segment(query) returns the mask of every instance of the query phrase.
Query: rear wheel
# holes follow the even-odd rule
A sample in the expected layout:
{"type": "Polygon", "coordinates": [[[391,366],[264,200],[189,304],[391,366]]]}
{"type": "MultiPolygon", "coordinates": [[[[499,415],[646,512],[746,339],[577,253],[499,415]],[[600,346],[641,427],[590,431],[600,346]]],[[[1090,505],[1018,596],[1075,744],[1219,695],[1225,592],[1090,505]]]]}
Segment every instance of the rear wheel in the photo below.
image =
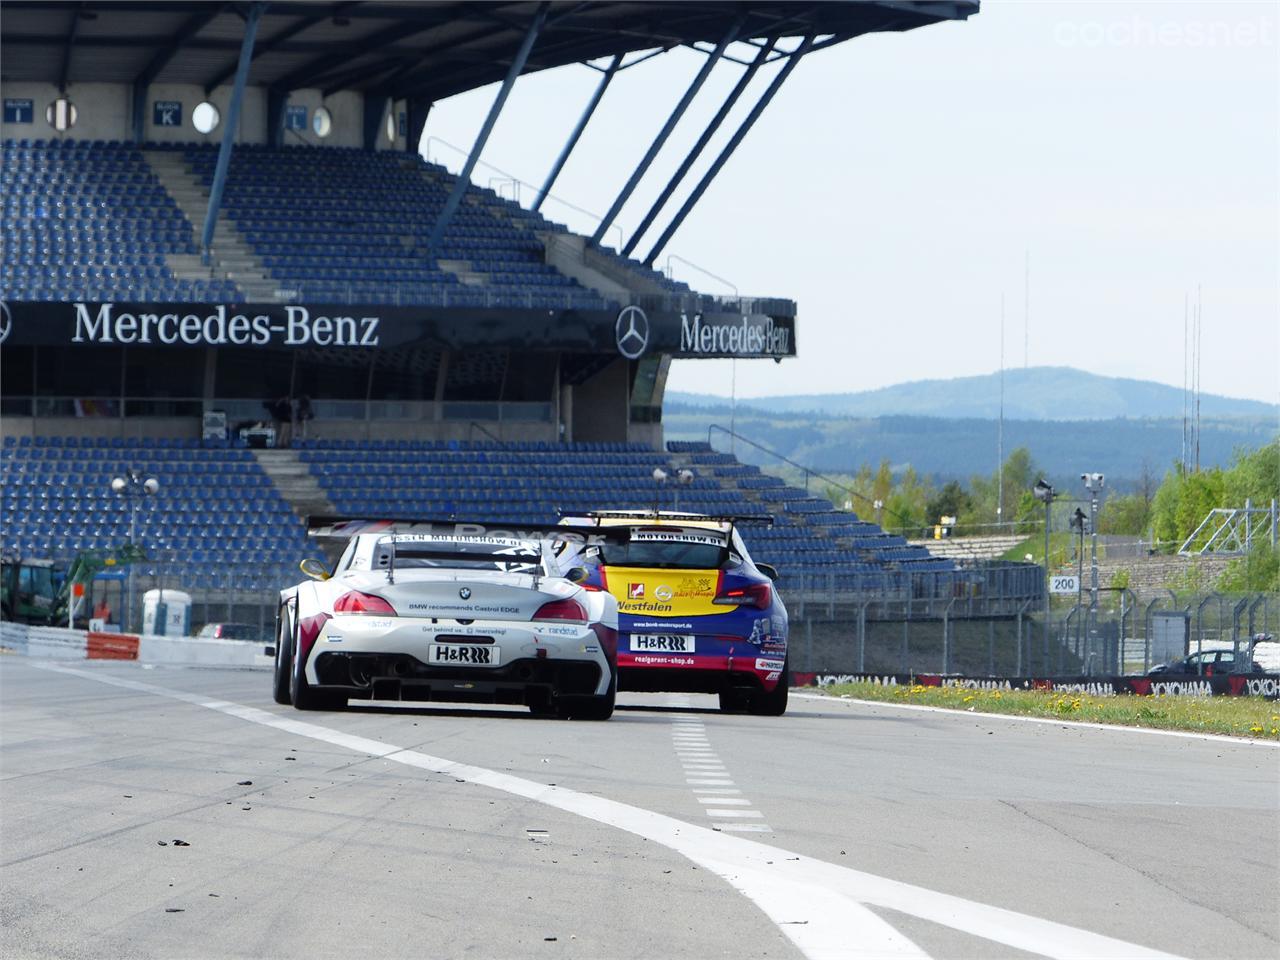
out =
{"type": "Polygon", "coordinates": [[[559,697],[556,706],[556,713],[563,718],[590,721],[604,721],[611,717],[616,705],[617,681],[616,669],[611,676],[609,687],[605,694],[596,696],[559,697]]]}
{"type": "Polygon", "coordinates": [[[737,687],[730,687],[719,691],[719,707],[721,712],[728,713],[740,713],[746,710],[750,701],[750,691],[737,687]]]}
{"type": "Polygon", "coordinates": [[[340,710],[346,706],[347,695],[329,691],[317,690],[309,685],[305,675],[305,664],[300,656],[298,630],[296,624],[291,631],[291,656],[292,664],[290,688],[292,705],[299,710],[340,710]]]}
{"type": "Polygon", "coordinates": [[[276,703],[284,705],[292,704],[291,689],[293,633],[292,624],[287,607],[282,607],[277,616],[275,662],[273,678],[273,697],[276,703]]]}
{"type": "Polygon", "coordinates": [[[790,681],[789,667],[785,666],[773,691],[760,691],[751,695],[748,705],[748,712],[754,715],[767,716],[782,716],[787,709],[790,681]]]}

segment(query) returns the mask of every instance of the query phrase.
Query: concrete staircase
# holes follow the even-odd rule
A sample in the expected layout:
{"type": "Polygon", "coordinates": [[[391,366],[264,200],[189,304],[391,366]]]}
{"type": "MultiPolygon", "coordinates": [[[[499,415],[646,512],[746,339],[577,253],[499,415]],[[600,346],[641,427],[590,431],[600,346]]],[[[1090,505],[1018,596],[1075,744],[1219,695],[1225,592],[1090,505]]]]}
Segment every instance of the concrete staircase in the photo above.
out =
{"type": "Polygon", "coordinates": [[[336,514],[337,510],[307,467],[300,459],[296,451],[289,449],[253,449],[254,456],[297,516],[303,520],[310,515],[336,514]]]}
{"type": "MultiPolygon", "coordinates": [[[[205,266],[198,255],[168,255],[165,259],[178,279],[200,279],[223,278],[233,280],[250,302],[262,303],[281,302],[286,298],[279,296],[280,283],[269,277],[264,266],[239,233],[233,221],[226,217],[225,211],[220,211],[216,224],[210,264],[205,266]]],[[[143,153],[162,185],[197,231],[201,230],[206,216],[209,196],[202,182],[187,166],[181,154],[176,151],[149,150],[143,153]]]]}

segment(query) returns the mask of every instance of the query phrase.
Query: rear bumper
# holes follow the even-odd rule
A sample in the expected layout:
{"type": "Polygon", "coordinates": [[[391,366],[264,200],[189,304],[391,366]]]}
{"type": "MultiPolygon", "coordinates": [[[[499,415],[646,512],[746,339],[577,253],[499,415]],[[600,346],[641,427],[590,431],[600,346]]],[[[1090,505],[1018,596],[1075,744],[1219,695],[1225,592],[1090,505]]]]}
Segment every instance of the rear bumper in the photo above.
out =
{"type": "Polygon", "coordinates": [[[344,692],[348,698],[422,701],[437,700],[522,704],[545,703],[557,696],[590,696],[607,693],[609,678],[608,669],[588,660],[521,659],[497,668],[474,668],[430,666],[408,655],[396,654],[337,652],[326,650],[315,656],[308,669],[318,676],[318,689],[344,692]]]}
{"type": "Polygon", "coordinates": [[[355,616],[346,615],[327,620],[317,636],[304,667],[308,683],[322,689],[345,689],[351,697],[373,697],[376,686],[399,689],[401,696],[416,689],[424,699],[443,698],[444,693],[455,692],[460,699],[491,697],[505,703],[510,691],[534,688],[557,695],[605,695],[609,689],[610,663],[600,639],[589,625],[526,623],[478,620],[466,625],[426,618],[355,616]],[[497,666],[431,664],[429,658],[431,644],[458,642],[471,637],[492,638],[491,646],[501,651],[497,666]]]}
{"type": "Polygon", "coordinates": [[[618,654],[619,688],[624,690],[654,692],[698,692],[717,693],[728,689],[743,688],[772,691],[781,680],[786,655],[771,654],[762,656],[755,650],[749,655],[711,655],[668,653],[635,653],[620,650],[618,654]]]}

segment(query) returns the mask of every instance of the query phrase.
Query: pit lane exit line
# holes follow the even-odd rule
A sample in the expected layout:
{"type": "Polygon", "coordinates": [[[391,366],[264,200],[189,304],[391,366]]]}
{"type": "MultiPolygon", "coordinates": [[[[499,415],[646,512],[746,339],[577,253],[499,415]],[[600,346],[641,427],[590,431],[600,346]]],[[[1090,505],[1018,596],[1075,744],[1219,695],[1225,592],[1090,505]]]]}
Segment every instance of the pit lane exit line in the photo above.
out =
{"type": "Polygon", "coordinates": [[[1177,960],[1172,955],[1088,931],[832,864],[767,844],[717,832],[635,806],[430,755],[247,706],[154,685],[48,663],[32,663],[35,667],[137,692],[176,700],[280,731],[460,779],[537,802],[657,842],[721,877],[755,904],[811,960],[864,960],[875,957],[928,959],[928,955],[870,909],[868,904],[889,909],[1056,960],[1177,960]]]}

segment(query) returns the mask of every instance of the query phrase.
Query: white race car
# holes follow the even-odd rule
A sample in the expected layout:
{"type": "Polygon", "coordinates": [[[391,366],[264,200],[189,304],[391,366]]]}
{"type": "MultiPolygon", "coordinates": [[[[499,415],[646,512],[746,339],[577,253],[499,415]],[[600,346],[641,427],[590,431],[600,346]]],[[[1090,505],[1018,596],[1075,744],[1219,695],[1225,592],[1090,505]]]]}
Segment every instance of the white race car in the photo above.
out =
{"type": "Polygon", "coordinates": [[[534,713],[590,720],[609,719],[616,696],[617,602],[610,594],[578,586],[586,572],[576,567],[560,575],[556,532],[490,530],[477,524],[315,518],[308,525],[312,536],[349,539],[331,574],[320,561],[303,561],[302,569],[311,579],[281,591],[278,611],[273,691],[275,700],[305,710],[343,708],[348,699],[464,701],[528,705],[534,713]]]}

